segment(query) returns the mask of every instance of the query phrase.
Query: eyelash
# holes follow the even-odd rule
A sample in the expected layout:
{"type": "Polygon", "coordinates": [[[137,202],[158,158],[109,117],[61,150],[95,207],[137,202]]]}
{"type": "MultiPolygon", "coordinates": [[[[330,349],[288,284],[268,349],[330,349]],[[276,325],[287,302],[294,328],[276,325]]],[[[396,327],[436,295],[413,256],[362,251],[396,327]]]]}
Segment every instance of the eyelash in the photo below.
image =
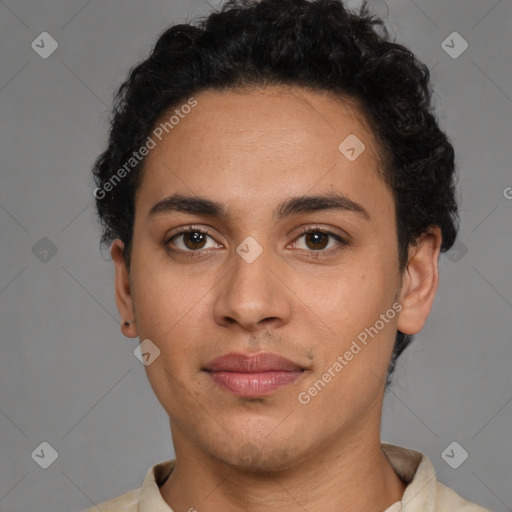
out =
{"type": "MultiPolygon", "coordinates": [[[[351,244],[345,239],[335,233],[317,226],[307,227],[302,229],[299,235],[294,241],[294,243],[306,234],[315,233],[319,233],[330,236],[339,242],[339,246],[327,250],[309,251],[313,258],[327,257],[340,251],[351,244]]],[[[185,251],[180,249],[174,249],[170,247],[171,241],[182,235],[192,233],[198,233],[207,235],[214,239],[213,234],[203,227],[195,226],[190,226],[175,233],[164,242],[166,249],[172,253],[181,255],[185,257],[200,257],[204,252],[208,252],[208,249],[204,250],[189,250],[185,251]]]]}

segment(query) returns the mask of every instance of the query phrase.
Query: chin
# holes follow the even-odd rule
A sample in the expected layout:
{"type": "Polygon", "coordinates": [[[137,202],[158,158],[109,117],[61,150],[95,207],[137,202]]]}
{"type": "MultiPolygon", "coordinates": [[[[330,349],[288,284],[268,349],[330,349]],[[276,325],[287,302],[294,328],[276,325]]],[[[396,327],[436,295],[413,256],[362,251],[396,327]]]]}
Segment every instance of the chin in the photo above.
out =
{"type": "Polygon", "coordinates": [[[290,447],[267,445],[263,447],[254,442],[249,441],[241,446],[237,452],[218,454],[216,458],[237,471],[255,474],[268,475],[278,472],[282,472],[296,465],[296,460],[300,455],[297,450],[290,447]]]}

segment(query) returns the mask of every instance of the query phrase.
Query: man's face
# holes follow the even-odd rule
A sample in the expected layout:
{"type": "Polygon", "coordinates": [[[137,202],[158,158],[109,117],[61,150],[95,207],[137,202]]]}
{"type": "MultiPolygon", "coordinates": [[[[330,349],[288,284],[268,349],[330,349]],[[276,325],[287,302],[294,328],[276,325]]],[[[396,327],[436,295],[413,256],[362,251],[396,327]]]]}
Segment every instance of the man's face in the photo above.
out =
{"type": "Polygon", "coordinates": [[[378,432],[386,374],[397,328],[396,298],[400,283],[395,215],[392,194],[379,176],[379,161],[375,139],[355,106],[335,101],[332,97],[296,89],[292,92],[273,88],[249,93],[204,91],[196,96],[197,105],[147,156],[142,184],[137,193],[130,280],[137,332],[141,340],[150,339],[161,353],[146,369],[152,388],[170,417],[175,444],[194,446],[227,464],[272,469],[288,467],[337,441],[378,432]],[[294,362],[301,370],[294,373],[274,373],[274,378],[286,383],[276,388],[267,387],[271,374],[246,377],[205,370],[213,359],[231,353],[250,355],[263,352],[275,353],[294,362]],[[226,218],[181,211],[163,211],[150,215],[153,205],[174,194],[214,201],[226,208],[226,218]],[[340,208],[297,209],[279,217],[280,206],[294,199],[332,194],[343,195],[367,211],[340,208]],[[354,134],[366,147],[355,145],[354,134]],[[219,382],[231,383],[231,388],[223,387],[219,382]],[[179,235],[178,230],[193,231],[179,235]]]}

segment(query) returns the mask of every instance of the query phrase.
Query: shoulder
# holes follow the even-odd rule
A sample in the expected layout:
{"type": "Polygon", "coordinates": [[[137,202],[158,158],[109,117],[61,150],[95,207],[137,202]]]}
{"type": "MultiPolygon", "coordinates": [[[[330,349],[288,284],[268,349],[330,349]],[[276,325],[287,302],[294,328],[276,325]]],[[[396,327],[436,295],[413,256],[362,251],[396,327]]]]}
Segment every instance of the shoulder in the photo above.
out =
{"type": "MultiPolygon", "coordinates": [[[[434,466],[427,455],[412,449],[394,445],[382,443],[382,449],[387,456],[396,473],[407,485],[400,504],[405,509],[412,512],[426,511],[433,512],[493,512],[478,504],[465,500],[457,492],[438,480],[434,466]]],[[[397,511],[403,508],[396,508],[397,511]]]]}
{"type": "Polygon", "coordinates": [[[101,503],[96,506],[82,512],[97,512],[99,509],[103,512],[138,512],[139,508],[138,509],[141,488],[137,488],[108,501],[101,503]]]}
{"type": "Polygon", "coordinates": [[[438,481],[436,484],[436,510],[449,510],[455,512],[493,512],[488,509],[481,506],[475,503],[467,501],[451,488],[438,481]]]}
{"type": "Polygon", "coordinates": [[[127,492],[115,498],[97,505],[82,512],[98,512],[99,509],[102,512],[138,512],[141,510],[150,510],[154,512],[158,510],[172,511],[163,500],[158,487],[168,478],[174,467],[175,463],[175,459],[159,462],[147,471],[142,486],[127,492]]]}

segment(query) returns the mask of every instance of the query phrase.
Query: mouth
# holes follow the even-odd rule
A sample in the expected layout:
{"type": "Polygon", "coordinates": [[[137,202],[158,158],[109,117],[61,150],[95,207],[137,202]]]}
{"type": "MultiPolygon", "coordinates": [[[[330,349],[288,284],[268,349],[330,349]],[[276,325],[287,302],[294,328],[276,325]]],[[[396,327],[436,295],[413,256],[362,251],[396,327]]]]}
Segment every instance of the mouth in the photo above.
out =
{"type": "Polygon", "coordinates": [[[260,353],[253,355],[230,353],[210,361],[203,369],[212,381],[222,390],[237,396],[252,398],[267,396],[279,389],[294,382],[303,375],[306,369],[288,359],[273,353],[260,353]]]}

